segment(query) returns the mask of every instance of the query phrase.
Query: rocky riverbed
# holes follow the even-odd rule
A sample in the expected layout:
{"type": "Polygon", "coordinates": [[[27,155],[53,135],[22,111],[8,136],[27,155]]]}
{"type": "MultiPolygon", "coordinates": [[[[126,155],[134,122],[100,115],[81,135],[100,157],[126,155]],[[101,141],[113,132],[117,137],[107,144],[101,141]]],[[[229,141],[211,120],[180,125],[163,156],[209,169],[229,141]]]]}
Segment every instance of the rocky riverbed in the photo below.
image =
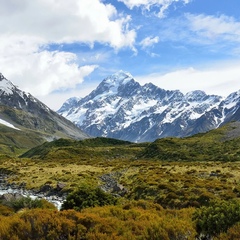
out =
{"type": "Polygon", "coordinates": [[[62,193],[64,192],[62,191],[65,186],[65,184],[61,183],[57,183],[56,187],[53,187],[49,185],[43,185],[40,189],[36,190],[37,189],[27,190],[25,188],[25,184],[23,183],[19,185],[17,185],[13,183],[11,184],[7,182],[7,179],[8,175],[6,174],[0,174],[0,199],[2,198],[11,200],[13,199],[17,199],[20,197],[29,197],[33,199],[39,198],[39,199],[43,198],[52,203],[60,210],[63,202],[66,198],[66,193],[62,193]]]}
{"type": "MultiPolygon", "coordinates": [[[[26,190],[26,184],[22,183],[18,185],[13,183],[9,183],[7,180],[11,173],[4,171],[0,171],[0,200],[2,199],[10,201],[19,199],[21,197],[29,197],[33,199],[39,199],[43,198],[52,203],[60,210],[63,203],[67,196],[67,192],[64,189],[66,185],[65,183],[58,182],[55,187],[49,184],[45,184],[38,189],[26,190]]],[[[100,178],[102,184],[100,187],[103,191],[108,192],[116,196],[120,197],[125,195],[128,191],[123,185],[119,184],[119,180],[122,175],[122,172],[112,172],[102,175],[100,178]]]]}

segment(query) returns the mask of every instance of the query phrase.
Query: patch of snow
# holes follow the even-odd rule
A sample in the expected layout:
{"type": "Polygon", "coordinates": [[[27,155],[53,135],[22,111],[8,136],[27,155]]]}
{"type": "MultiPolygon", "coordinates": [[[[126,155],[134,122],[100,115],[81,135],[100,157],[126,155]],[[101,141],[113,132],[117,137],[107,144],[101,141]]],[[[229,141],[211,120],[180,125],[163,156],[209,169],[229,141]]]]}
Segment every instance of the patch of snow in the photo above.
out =
{"type": "Polygon", "coordinates": [[[236,102],[231,102],[227,103],[224,107],[227,109],[230,109],[236,106],[236,102]]]}
{"type": "Polygon", "coordinates": [[[194,120],[200,118],[203,114],[204,113],[200,114],[195,112],[191,112],[190,117],[189,115],[189,119],[194,120]]]}
{"type": "Polygon", "coordinates": [[[18,130],[19,130],[21,129],[17,128],[13,125],[4,120],[0,119],[0,124],[2,124],[8,127],[18,130]]]}

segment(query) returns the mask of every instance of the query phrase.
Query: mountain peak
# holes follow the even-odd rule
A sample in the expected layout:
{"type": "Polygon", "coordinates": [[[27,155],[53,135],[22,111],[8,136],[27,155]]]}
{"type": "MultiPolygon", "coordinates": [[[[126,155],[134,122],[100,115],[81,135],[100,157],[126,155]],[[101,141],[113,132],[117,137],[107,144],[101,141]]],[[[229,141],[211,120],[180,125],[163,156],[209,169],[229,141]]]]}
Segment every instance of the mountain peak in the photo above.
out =
{"type": "Polygon", "coordinates": [[[108,94],[113,95],[118,93],[118,92],[121,88],[125,88],[126,85],[130,83],[136,83],[133,78],[133,76],[129,73],[125,72],[121,70],[111,75],[110,75],[106,78],[98,85],[97,89],[93,91],[93,95],[96,96],[98,95],[99,96],[102,94],[108,94]]]}
{"type": "Polygon", "coordinates": [[[82,99],[78,97],[73,97],[68,99],[67,99],[62,106],[58,111],[60,113],[66,111],[67,109],[72,108],[78,104],[78,102],[82,99]]]}
{"type": "Polygon", "coordinates": [[[229,103],[238,102],[240,99],[240,90],[239,90],[235,92],[234,92],[227,96],[226,100],[224,101],[229,104],[229,103]]]}
{"type": "Polygon", "coordinates": [[[106,84],[113,85],[119,85],[128,83],[129,81],[133,79],[133,76],[129,73],[121,70],[109,76],[105,79],[104,80],[103,82],[106,84]]]}
{"type": "Polygon", "coordinates": [[[12,83],[12,82],[8,80],[0,73],[0,93],[4,94],[5,95],[9,95],[13,94],[15,88],[16,88],[12,83]]]}
{"type": "Polygon", "coordinates": [[[193,90],[195,91],[191,91],[187,93],[186,94],[185,96],[187,100],[191,102],[194,101],[200,101],[204,99],[207,95],[204,91],[200,90],[193,90]]]}
{"type": "Polygon", "coordinates": [[[5,80],[5,78],[2,74],[1,72],[0,74],[0,80],[1,82],[4,78],[5,80]]]}

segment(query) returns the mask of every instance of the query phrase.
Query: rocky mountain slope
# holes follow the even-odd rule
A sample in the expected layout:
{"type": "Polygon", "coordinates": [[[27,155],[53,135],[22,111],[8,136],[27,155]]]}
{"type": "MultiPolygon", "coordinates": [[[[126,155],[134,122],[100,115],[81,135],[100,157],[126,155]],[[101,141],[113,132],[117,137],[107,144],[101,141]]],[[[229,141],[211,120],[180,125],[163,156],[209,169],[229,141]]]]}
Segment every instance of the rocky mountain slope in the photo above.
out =
{"type": "Polygon", "coordinates": [[[31,147],[35,146],[43,141],[56,139],[61,137],[79,139],[83,139],[88,137],[88,135],[81,131],[79,127],[50,109],[37,99],[30,94],[22,91],[18,88],[10,81],[5,78],[1,73],[0,76],[0,126],[1,130],[0,139],[0,145],[13,145],[21,147],[27,145],[31,147]],[[28,144],[24,143],[28,142],[28,144]]]}
{"type": "Polygon", "coordinates": [[[204,92],[199,90],[194,91],[184,94],[177,90],[175,91],[164,90],[150,83],[141,86],[133,77],[130,73],[121,71],[108,77],[101,82],[98,87],[87,96],[81,99],[75,97],[66,101],[58,111],[58,113],[70,120],[82,129],[87,133],[93,136],[102,136],[136,142],[153,141],[156,139],[171,136],[182,137],[187,136],[217,128],[221,125],[231,121],[240,121],[240,91],[231,94],[225,98],[215,95],[208,95],[204,92]]]}

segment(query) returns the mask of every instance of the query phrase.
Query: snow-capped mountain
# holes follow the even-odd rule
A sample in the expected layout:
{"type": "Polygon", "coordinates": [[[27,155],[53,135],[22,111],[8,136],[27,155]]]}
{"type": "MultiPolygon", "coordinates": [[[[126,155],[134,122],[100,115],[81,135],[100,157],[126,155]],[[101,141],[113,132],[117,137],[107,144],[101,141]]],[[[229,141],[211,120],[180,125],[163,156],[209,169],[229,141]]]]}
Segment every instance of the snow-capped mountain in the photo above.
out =
{"type": "Polygon", "coordinates": [[[30,94],[22,91],[0,73],[0,124],[4,125],[8,127],[22,131],[30,130],[35,132],[39,132],[39,135],[45,136],[46,138],[51,139],[62,137],[65,137],[79,139],[87,138],[89,136],[82,132],[79,127],[78,127],[71,122],[50,109],[44,104],[30,94]]]}
{"type": "Polygon", "coordinates": [[[82,129],[87,133],[93,136],[102,136],[137,142],[152,141],[158,138],[170,136],[182,137],[192,135],[196,133],[203,132],[216,128],[226,122],[233,120],[240,120],[240,91],[233,93],[226,98],[215,95],[207,95],[205,92],[198,90],[190,92],[185,95],[179,91],[171,91],[162,89],[150,83],[143,86],[136,82],[130,73],[121,71],[108,77],[101,82],[98,87],[87,96],[81,99],[74,98],[68,99],[58,111],[58,113],[70,120],[82,129]]]}

